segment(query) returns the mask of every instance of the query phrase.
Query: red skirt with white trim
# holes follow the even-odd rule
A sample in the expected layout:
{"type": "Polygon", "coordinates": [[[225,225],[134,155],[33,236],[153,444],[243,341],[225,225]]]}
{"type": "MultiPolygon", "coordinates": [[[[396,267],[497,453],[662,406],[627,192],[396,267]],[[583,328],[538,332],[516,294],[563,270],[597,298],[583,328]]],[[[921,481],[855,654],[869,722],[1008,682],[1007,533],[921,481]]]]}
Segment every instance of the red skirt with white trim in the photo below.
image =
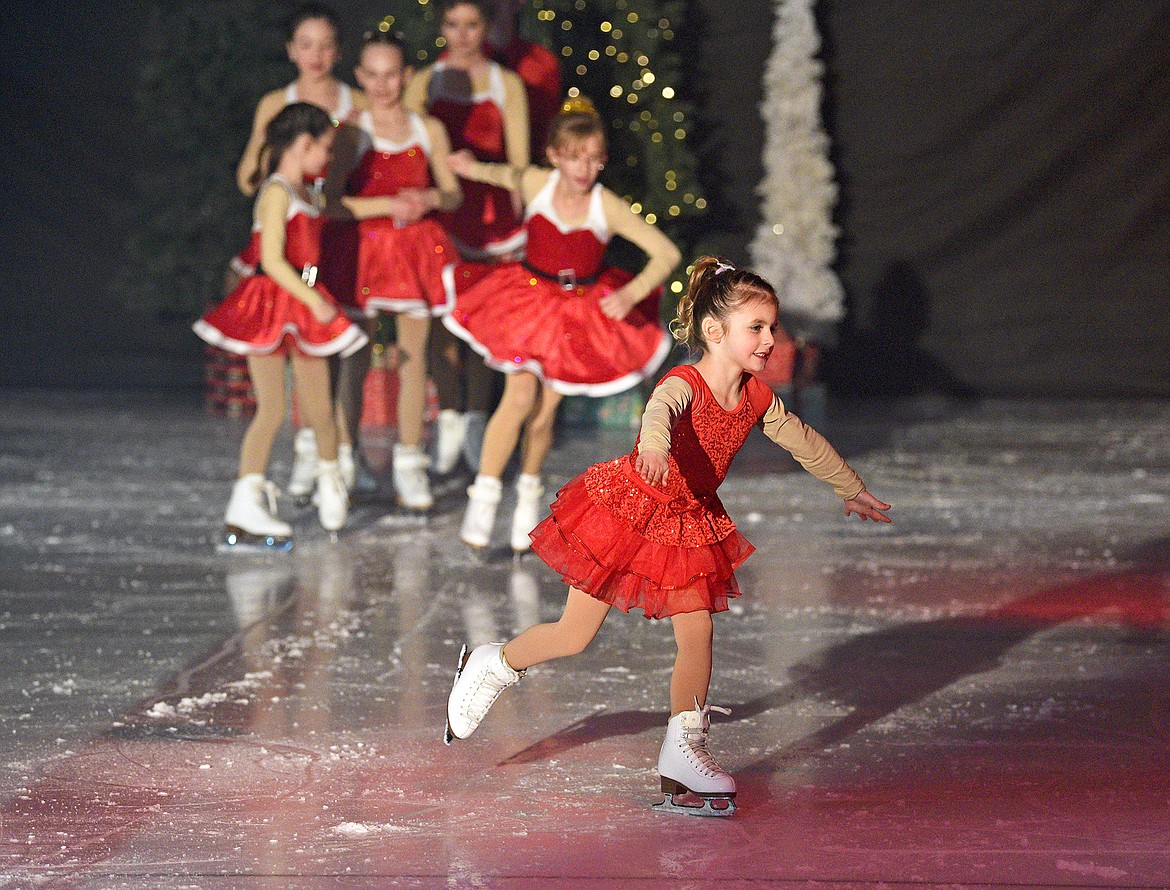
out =
{"type": "Polygon", "coordinates": [[[445,231],[435,220],[427,218],[404,226],[397,225],[389,216],[362,220],[358,227],[359,237],[356,302],[369,317],[380,311],[420,316],[444,314],[450,308],[443,280],[443,269],[458,261],[458,253],[445,231]]]}
{"type": "MultiPolygon", "coordinates": [[[[306,305],[265,275],[255,275],[245,279],[230,295],[193,325],[194,332],[208,343],[239,355],[265,355],[290,347],[308,356],[352,355],[368,342],[368,336],[340,311],[328,325],[319,322],[306,305]]],[[[319,285],[315,288],[333,305],[339,305],[331,295],[319,285]]]]}
{"type": "Polygon", "coordinates": [[[492,266],[468,263],[447,270],[449,296],[454,292],[454,306],[443,322],[452,332],[470,344],[492,368],[508,373],[523,370],[533,372],[554,390],[565,395],[581,394],[597,397],[623,392],[654,373],[670,351],[671,342],[658,320],[658,291],[640,302],[620,321],[603,315],[598,300],[629,282],[633,276],[621,269],[605,268],[594,282],[567,289],[515,262],[492,266]]]}

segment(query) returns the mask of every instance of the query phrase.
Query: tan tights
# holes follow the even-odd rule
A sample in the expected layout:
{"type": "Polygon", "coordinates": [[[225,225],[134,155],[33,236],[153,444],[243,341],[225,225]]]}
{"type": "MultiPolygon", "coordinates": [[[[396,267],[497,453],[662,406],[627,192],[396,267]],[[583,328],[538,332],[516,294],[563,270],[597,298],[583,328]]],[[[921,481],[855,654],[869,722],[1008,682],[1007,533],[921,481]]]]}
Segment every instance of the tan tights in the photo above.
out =
{"type": "Polygon", "coordinates": [[[399,388],[397,409],[399,443],[406,446],[418,446],[422,444],[426,396],[427,366],[427,346],[430,323],[429,318],[419,318],[398,314],[395,318],[397,343],[400,363],[398,368],[399,388]]]}
{"type": "MultiPolygon", "coordinates": [[[[611,607],[575,588],[570,587],[564,611],[558,621],[531,626],[504,646],[505,660],[517,671],[551,660],[582,652],[596,636],[611,607]]],[[[671,616],[677,649],[670,687],[671,715],[693,709],[696,697],[700,705],[705,704],[711,676],[713,627],[710,612],[696,611],[671,616]]]]}
{"type": "Polygon", "coordinates": [[[562,396],[545,385],[531,372],[521,371],[506,375],[504,391],[499,405],[486,426],[479,470],[480,475],[500,478],[523,433],[521,457],[521,473],[539,475],[552,444],[555,415],[562,396]]]}
{"type": "Polygon", "coordinates": [[[282,355],[249,355],[247,361],[257,403],[256,413],[244,437],[240,454],[240,477],[255,473],[266,475],[272,445],[285,417],[286,410],[285,387],[286,360],[291,362],[298,407],[303,423],[315,431],[319,456],[324,460],[336,460],[338,436],[332,409],[329,369],[326,359],[294,353],[287,359],[282,355]]]}

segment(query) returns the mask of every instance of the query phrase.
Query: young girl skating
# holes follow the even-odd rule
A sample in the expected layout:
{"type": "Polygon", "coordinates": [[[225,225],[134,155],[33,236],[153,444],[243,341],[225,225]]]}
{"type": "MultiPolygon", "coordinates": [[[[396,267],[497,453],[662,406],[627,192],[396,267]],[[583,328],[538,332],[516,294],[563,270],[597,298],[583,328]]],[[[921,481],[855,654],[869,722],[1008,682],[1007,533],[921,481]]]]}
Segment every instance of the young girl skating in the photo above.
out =
{"type": "Polygon", "coordinates": [[[706,703],[712,664],[712,613],[728,609],[728,600],[740,594],[733,572],[753,551],[728,516],[715,492],[753,425],[790,452],[810,473],[831,484],[844,503],[844,513],[887,523],[889,505],[877,500],[825,439],[794,416],[754,374],[762,372],[774,344],[779,305],[772,287],[759,276],[707,256],[695,263],[672,330],[678,340],[703,351],[699,361],[670,370],[655,389],[644,413],[638,444],[630,455],[593,466],[561,489],[549,515],[532,534],[533,548],[571,587],[559,622],[535,625],[507,643],[484,644],[462,654],[448,704],[447,740],[470,736],[500,693],[536,664],[580,652],[593,640],[611,607],[643,609],[646,618],[671,618],[678,650],[670,683],[671,714],[657,764],[665,799],[657,808],[699,815],[729,815],[734,812],[735,782],[717,763],[707,748],[710,710],[720,710],[706,703]]]}
{"type": "Polygon", "coordinates": [[[444,268],[458,259],[457,251],[431,211],[456,209],[461,199],[459,184],[447,163],[449,144],[444,127],[437,119],[407,110],[401,102],[403,88],[411,73],[403,46],[390,32],[374,31],[366,34],[355,75],[370,101],[370,109],[359,114],[355,124],[360,128],[359,159],[347,182],[348,206],[357,208],[377,197],[391,204],[391,214],[361,221],[355,301],[370,318],[381,312],[394,313],[399,356],[398,438],[393,454],[393,479],[399,503],[410,509],[425,510],[433,505],[427,474],[429,459],[422,448],[427,375],[426,350],[431,315],[446,311],[447,301],[442,276],[444,268]]]}
{"type": "MultiPolygon", "coordinates": [[[[335,10],[319,1],[297,5],[287,20],[285,51],[297,74],[287,86],[267,92],[256,105],[250,137],[237,167],[237,185],[246,196],[253,196],[259,183],[260,153],[268,123],[287,104],[305,101],[325,109],[337,126],[348,122],[367,105],[366,97],[336,76],[335,69],[340,58],[341,22],[335,10]]],[[[356,445],[360,422],[362,385],[369,362],[368,348],[330,364],[339,441],[339,464],[349,489],[360,475],[367,489],[373,484],[356,445]]],[[[361,321],[353,301],[353,267],[356,261],[356,244],[352,224],[343,220],[328,220],[322,230],[322,280],[346,313],[361,321]]],[[[318,448],[312,426],[302,425],[294,441],[294,463],[286,491],[299,502],[307,504],[316,486],[318,448]]],[[[255,227],[248,245],[230,262],[233,274],[240,277],[250,274],[259,260],[259,239],[255,227]]],[[[339,127],[334,148],[344,147],[342,155],[350,154],[353,132],[349,127],[339,127]]],[[[307,184],[318,190],[325,186],[326,170],[311,174],[307,184]]]]}
{"type": "Polygon", "coordinates": [[[487,546],[502,492],[501,476],[517,444],[521,443],[521,462],[510,544],[517,553],[529,549],[529,534],[536,525],[541,493],[540,472],[551,445],[556,408],[565,394],[582,394],[599,397],[627,390],[655,371],[670,350],[670,339],[658,324],[657,288],[679,261],[679,252],[668,238],[597,181],[607,156],[603,122],[588,99],[570,99],[551,123],[547,155],[553,170],[478,163],[465,151],[451,155],[451,164],[463,178],[515,188],[525,198],[528,241],[526,260],[487,267],[468,265],[454,269],[455,305],[443,324],[482,355],[488,365],[506,373],[504,393],[487,426],[477,476],[470,490],[460,538],[473,547],[487,546]],[[609,241],[615,233],[634,243],[648,255],[646,265],[637,276],[601,264],[609,241]]]}
{"type": "Polygon", "coordinates": [[[285,415],[285,365],[291,363],[296,394],[303,419],[315,433],[321,457],[317,467],[318,513],[322,527],[334,533],[345,523],[349,499],[337,464],[338,436],[333,414],[327,356],[351,354],[368,343],[367,335],[346,318],[331,295],[317,282],[322,218],[318,195],[304,183],[326,167],[336,131],[329,115],[314,104],[299,102],[286,106],[267,124],[260,162],[267,175],[258,191],[254,214],[260,237],[260,265],[219,305],[194,324],[195,332],[209,343],[246,357],[257,400],[257,410],[241,446],[239,475],[226,511],[224,547],[251,545],[280,549],[291,547],[291,526],[275,517],[275,487],[265,479],[271,447],[285,415]]]}
{"type": "MultiPolygon", "coordinates": [[[[438,0],[445,51],[437,61],[418,72],[408,83],[402,102],[413,111],[432,114],[444,124],[454,150],[469,150],[478,160],[524,167],[530,162],[530,130],[526,87],[520,77],[489,58],[486,38],[494,12],[492,0],[438,0]]],[[[494,374],[444,328],[436,327],[430,336],[429,359],[440,410],[436,426],[435,471],[449,474],[463,457],[470,466],[477,465],[487,415],[494,406],[494,374]]],[[[507,189],[466,179],[460,182],[464,200],[455,211],[440,214],[439,219],[465,259],[488,262],[522,251],[524,236],[518,198],[507,189]]]]}

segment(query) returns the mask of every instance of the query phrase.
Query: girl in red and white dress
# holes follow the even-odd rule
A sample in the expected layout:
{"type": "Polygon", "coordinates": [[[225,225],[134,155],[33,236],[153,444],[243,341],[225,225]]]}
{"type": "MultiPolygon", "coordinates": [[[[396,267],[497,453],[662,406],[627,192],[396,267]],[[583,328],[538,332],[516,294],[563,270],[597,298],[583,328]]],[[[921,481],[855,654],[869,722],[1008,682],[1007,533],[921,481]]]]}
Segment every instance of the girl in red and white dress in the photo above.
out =
{"type": "Polygon", "coordinates": [[[429,459],[422,449],[426,392],[426,348],[431,316],[448,310],[442,275],[444,268],[458,259],[458,253],[432,211],[457,208],[461,198],[459,183],[447,163],[450,147],[443,125],[435,118],[408,111],[401,102],[403,87],[411,74],[403,45],[390,32],[374,31],[366,34],[355,75],[371,103],[355,120],[361,131],[358,160],[347,181],[347,206],[359,206],[372,197],[391,203],[391,214],[360,221],[356,301],[366,315],[373,318],[378,312],[392,313],[395,317],[399,383],[397,410],[398,441],[393,451],[393,478],[399,502],[410,509],[425,510],[433,505],[427,473],[429,459]]]}
{"type": "Polygon", "coordinates": [[[625,391],[651,374],[669,353],[671,343],[658,321],[658,287],[681,258],[671,241],[596,180],[607,156],[603,122],[588,99],[570,99],[552,122],[547,156],[554,169],[482,164],[465,153],[453,153],[451,163],[464,177],[502,184],[521,192],[526,202],[527,253],[525,261],[489,266],[463,264],[452,271],[457,298],[444,324],[481,354],[488,365],[506,373],[503,396],[487,427],[478,474],[471,488],[460,539],[476,548],[488,545],[501,493],[501,476],[517,444],[521,443],[521,472],[517,482],[517,506],[512,520],[511,545],[518,552],[529,549],[529,533],[537,522],[541,469],[551,445],[556,408],[564,395],[581,394],[599,397],[625,391]],[[614,234],[631,241],[648,256],[639,275],[601,266],[607,244],[614,234]]]}
{"type": "MultiPolygon", "coordinates": [[[[530,138],[527,90],[520,77],[489,58],[486,40],[494,9],[489,0],[440,0],[441,32],[446,48],[442,57],[410,79],[403,100],[407,108],[435,116],[445,125],[453,150],[467,150],[479,161],[504,163],[521,168],[530,162],[530,138]]],[[[440,410],[437,426],[435,470],[448,474],[463,455],[471,466],[477,465],[484,424],[494,404],[493,373],[445,330],[437,327],[432,332],[429,350],[431,374],[436,386],[440,410]]],[[[464,258],[487,262],[519,254],[524,244],[520,197],[508,188],[464,178],[459,179],[464,199],[456,210],[438,217],[464,258]]]]}
{"type": "Polygon", "coordinates": [[[322,218],[318,194],[305,186],[305,178],[319,174],[327,164],[336,130],[328,114],[314,104],[293,102],[278,113],[268,124],[261,158],[268,175],[258,190],[254,214],[259,227],[261,265],[226,298],[193,326],[197,334],[211,344],[246,357],[257,400],[257,410],[242,443],[239,475],[226,512],[225,547],[252,544],[286,550],[291,544],[291,526],[275,517],[275,488],[265,478],[272,444],[285,415],[285,366],[291,362],[298,404],[303,417],[315,434],[320,452],[317,476],[319,521],[327,530],[336,531],[344,524],[349,504],[337,461],[338,434],[334,423],[327,356],[353,354],[368,342],[367,335],[342,314],[335,299],[317,282],[322,218]]]}
{"type": "Polygon", "coordinates": [[[448,738],[466,738],[475,730],[498,695],[534,665],[580,652],[594,639],[611,607],[642,609],[646,618],[671,618],[678,650],[670,682],[671,714],[658,763],[665,810],[701,815],[729,815],[734,812],[735,782],[712,757],[707,745],[710,710],[721,710],[706,703],[711,674],[713,630],[712,614],[727,609],[729,599],[740,595],[734,572],[754,549],[736,529],[716,494],[732,460],[754,426],[791,453],[810,473],[830,484],[844,503],[844,514],[887,523],[890,506],[878,500],[826,440],[791,413],[759,378],[775,344],[779,303],[771,286],[758,275],[706,256],[695,263],[672,330],[678,340],[702,351],[698,362],[673,369],[658,384],[645,409],[638,443],[629,455],[593,466],[560,489],[551,514],[532,533],[533,550],[571,586],[560,621],[532,626],[507,643],[478,645],[460,664],[448,703],[448,738]]]}
{"type": "MultiPolygon", "coordinates": [[[[335,69],[340,57],[341,22],[336,12],[324,3],[312,2],[299,5],[288,18],[285,49],[289,60],[297,70],[296,80],[263,96],[255,109],[252,131],[237,168],[237,185],[246,196],[253,196],[259,181],[260,152],[268,122],[286,105],[300,101],[318,105],[330,115],[338,129],[333,151],[343,157],[351,154],[354,130],[343,126],[368,105],[364,95],[336,77],[335,69]]],[[[355,477],[363,470],[355,445],[360,419],[362,384],[368,366],[369,350],[362,350],[331,366],[340,443],[339,461],[348,487],[353,488],[355,477]]],[[[322,280],[345,311],[353,318],[361,317],[353,304],[353,268],[356,263],[356,239],[351,222],[328,219],[322,231],[322,280]]],[[[301,426],[296,435],[293,468],[287,491],[299,501],[307,502],[316,482],[317,445],[311,426],[301,426]]],[[[250,275],[259,261],[259,233],[255,225],[248,244],[230,263],[234,277],[250,275]]],[[[306,184],[320,191],[325,186],[326,170],[312,175],[306,184]]]]}

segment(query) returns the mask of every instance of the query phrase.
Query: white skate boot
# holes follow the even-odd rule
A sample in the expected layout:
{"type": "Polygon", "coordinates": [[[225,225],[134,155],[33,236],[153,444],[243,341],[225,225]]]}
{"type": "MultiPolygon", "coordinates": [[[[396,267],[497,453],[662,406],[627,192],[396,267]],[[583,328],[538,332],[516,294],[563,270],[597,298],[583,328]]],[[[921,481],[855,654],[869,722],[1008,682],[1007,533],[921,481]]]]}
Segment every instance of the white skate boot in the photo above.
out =
{"type": "Polygon", "coordinates": [[[434,469],[438,474],[449,474],[455,467],[462,453],[466,430],[466,417],[455,409],[444,409],[439,411],[436,423],[436,436],[434,469]]]}
{"type": "Polygon", "coordinates": [[[517,481],[517,504],[512,518],[511,535],[511,548],[517,554],[529,551],[531,544],[529,533],[537,526],[540,504],[540,499],[544,492],[538,476],[530,474],[521,474],[517,481]]]}
{"type": "Polygon", "coordinates": [[[299,429],[294,440],[294,460],[287,491],[299,506],[307,505],[316,485],[318,456],[315,434],[312,428],[306,427],[299,429]]]}
{"type": "Polygon", "coordinates": [[[431,461],[420,447],[395,444],[393,451],[393,480],[399,503],[406,508],[413,510],[429,510],[435,503],[431,494],[426,470],[431,461]]]}
{"type": "Polygon", "coordinates": [[[469,499],[460,532],[460,539],[465,543],[478,549],[486,548],[489,543],[499,502],[502,496],[502,485],[499,479],[479,474],[468,490],[469,499]]]}
{"type": "Polygon", "coordinates": [[[526,671],[515,671],[504,659],[502,642],[478,645],[469,655],[466,645],[461,648],[455,677],[447,705],[447,725],[443,741],[449,745],[454,738],[464,739],[470,736],[486,716],[487,712],[503,690],[519,681],[526,671]]]}
{"type": "Polygon", "coordinates": [[[323,528],[330,532],[336,532],[344,525],[348,512],[348,494],[341,476],[337,461],[326,461],[322,460],[318,462],[317,483],[317,503],[319,520],[323,528]]]}
{"type": "Polygon", "coordinates": [[[707,746],[710,711],[715,710],[730,715],[730,710],[709,705],[700,708],[696,697],[694,710],[681,712],[670,719],[665,739],[660,750],[658,769],[665,800],[652,808],[662,811],[702,816],[731,816],[735,811],[736,785],[734,779],[721,768],[710,753],[707,746]],[[688,795],[700,798],[698,805],[676,804],[674,797],[688,795]]]}
{"type": "Polygon", "coordinates": [[[292,548],[292,527],[275,517],[277,490],[276,486],[257,473],[244,475],[235,482],[225,515],[225,527],[224,539],[216,548],[222,552],[245,551],[286,551],[292,548]]]}

